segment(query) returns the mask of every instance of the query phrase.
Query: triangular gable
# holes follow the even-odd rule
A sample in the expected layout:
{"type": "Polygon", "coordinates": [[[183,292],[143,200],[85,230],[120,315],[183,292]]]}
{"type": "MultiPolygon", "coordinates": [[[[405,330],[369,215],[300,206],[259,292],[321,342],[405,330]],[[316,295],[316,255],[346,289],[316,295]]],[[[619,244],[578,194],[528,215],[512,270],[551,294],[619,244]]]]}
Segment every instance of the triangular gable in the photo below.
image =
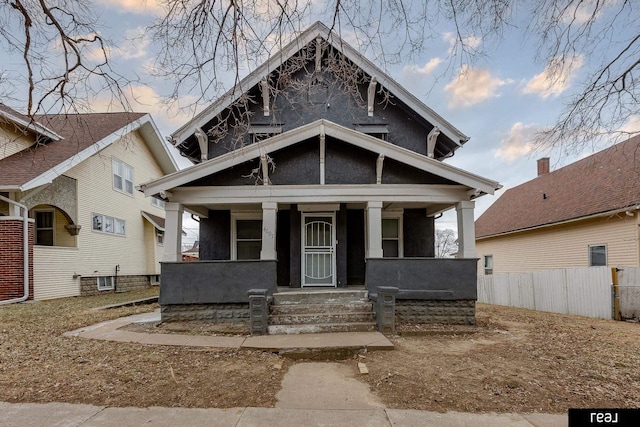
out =
{"type": "Polygon", "coordinates": [[[50,183],[55,179],[88,158],[117,141],[124,133],[137,130],[140,132],[164,173],[170,173],[179,169],[176,164],[150,115],[138,113],[97,113],[92,114],[69,116],[56,115],[43,117],[49,120],[50,126],[60,127],[59,132],[66,136],[55,143],[36,147],[30,156],[21,152],[0,160],[0,188],[13,191],[26,191],[50,183]],[[82,132],[69,125],[68,121],[75,117],[87,122],[82,124],[88,128],[95,127],[83,138],[82,132]],[[95,129],[97,123],[92,121],[92,117],[106,117],[106,122],[110,129],[102,133],[95,129]],[[101,135],[100,139],[91,138],[95,134],[101,135]],[[38,157],[41,151],[48,155],[38,157]]]}
{"type": "Polygon", "coordinates": [[[0,118],[12,123],[23,131],[29,131],[33,132],[38,136],[50,139],[50,140],[55,141],[62,139],[62,137],[52,130],[38,122],[30,118],[19,113],[3,104],[0,104],[0,118]]]}
{"type": "Polygon", "coordinates": [[[197,129],[214,119],[217,115],[237,101],[244,92],[258,85],[261,80],[275,71],[303,48],[319,37],[328,43],[370,76],[376,77],[378,83],[385,87],[388,91],[431,124],[438,127],[440,131],[455,143],[457,148],[463,145],[469,138],[442,117],[419,100],[379,68],[332,32],[323,23],[317,22],[269,59],[241,81],[224,95],[172,134],[173,143],[178,144],[193,135],[197,129]]]}
{"type": "Polygon", "coordinates": [[[139,187],[147,196],[154,195],[175,188],[257,158],[264,154],[268,154],[309,139],[323,135],[332,137],[361,148],[382,155],[418,169],[450,180],[487,194],[492,194],[500,187],[497,182],[484,178],[379,139],[347,128],[326,120],[319,120],[275,136],[261,142],[250,145],[183,170],[143,184],[139,187]]]}

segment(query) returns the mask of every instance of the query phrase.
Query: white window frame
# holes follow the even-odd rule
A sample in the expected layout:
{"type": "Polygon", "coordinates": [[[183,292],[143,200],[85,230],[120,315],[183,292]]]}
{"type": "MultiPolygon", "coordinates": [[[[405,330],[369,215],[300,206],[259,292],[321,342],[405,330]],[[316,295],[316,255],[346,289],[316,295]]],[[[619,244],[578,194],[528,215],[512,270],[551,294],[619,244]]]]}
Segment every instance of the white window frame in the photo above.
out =
{"type": "MultiPolygon", "coordinates": [[[[404,245],[403,240],[403,210],[402,209],[398,210],[382,210],[381,220],[390,219],[396,219],[398,222],[398,235],[397,239],[398,243],[398,258],[404,258],[404,253],[403,249],[404,245]]],[[[395,239],[381,237],[382,241],[387,240],[397,240],[395,239]]],[[[381,246],[383,246],[382,243],[381,241],[381,246]]],[[[381,230],[381,235],[383,234],[381,230]]],[[[382,223],[381,228],[382,230],[382,223]]]]}
{"type": "Polygon", "coordinates": [[[483,256],[483,270],[485,275],[491,275],[493,274],[494,266],[493,262],[494,262],[492,254],[488,254],[483,256]],[[486,265],[488,260],[490,260],[490,266],[486,265]]]}
{"type": "Polygon", "coordinates": [[[594,244],[588,246],[588,263],[589,267],[598,266],[607,266],[608,264],[608,248],[606,244],[594,244]],[[592,255],[592,248],[596,248],[598,247],[603,247],[604,249],[605,262],[604,265],[595,265],[593,264],[592,255]]]}
{"type": "Polygon", "coordinates": [[[127,195],[133,196],[134,192],[134,168],[126,163],[114,157],[112,159],[112,184],[114,190],[127,195]],[[122,183],[122,188],[118,187],[116,183],[116,177],[120,178],[122,183]],[[127,187],[127,183],[130,183],[131,191],[128,191],[127,187]],[[131,173],[130,174],[130,179],[127,178],[127,172],[131,173]]]}
{"type": "Polygon", "coordinates": [[[121,219],[101,214],[96,213],[92,213],[91,220],[92,230],[93,232],[124,237],[126,236],[126,221],[121,219]],[[99,217],[101,222],[101,228],[97,230],[94,226],[94,221],[96,217],[99,217]],[[111,220],[111,230],[106,230],[106,224],[111,220]],[[119,232],[122,228],[122,233],[119,232]]]}
{"type": "Polygon", "coordinates": [[[100,291],[104,291],[113,290],[114,288],[114,276],[97,276],[96,279],[97,289],[100,291]],[[101,285],[101,280],[103,283],[102,287],[101,285]]]}
{"type": "Polygon", "coordinates": [[[49,228],[37,228],[37,214],[40,213],[52,212],[52,225],[51,229],[52,233],[52,244],[51,246],[55,246],[56,240],[56,235],[55,231],[56,227],[56,218],[55,209],[36,209],[33,211],[34,219],[34,245],[43,246],[48,246],[50,245],[44,245],[36,242],[37,238],[38,230],[49,230],[49,228]]]}
{"type": "MultiPolygon", "coordinates": [[[[258,220],[263,221],[263,216],[261,211],[259,212],[232,212],[231,215],[231,260],[237,260],[237,220],[258,220]]],[[[262,241],[262,237],[260,240],[262,241]]]]}
{"type": "Polygon", "coordinates": [[[162,230],[160,230],[156,229],[156,243],[161,246],[164,246],[164,240],[165,232],[162,230]]]}
{"type": "Polygon", "coordinates": [[[152,196],[151,199],[151,205],[158,208],[163,209],[165,208],[165,201],[162,200],[152,196]]]}

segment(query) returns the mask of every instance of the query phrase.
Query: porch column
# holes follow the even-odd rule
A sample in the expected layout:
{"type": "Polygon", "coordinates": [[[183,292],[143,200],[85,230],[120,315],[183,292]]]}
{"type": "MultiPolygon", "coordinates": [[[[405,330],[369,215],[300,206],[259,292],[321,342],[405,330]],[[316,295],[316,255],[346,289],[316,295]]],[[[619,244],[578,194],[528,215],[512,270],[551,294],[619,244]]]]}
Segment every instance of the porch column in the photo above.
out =
{"type": "Polygon", "coordinates": [[[182,233],[182,218],[184,210],[183,206],[179,203],[171,202],[165,202],[165,226],[164,247],[164,251],[162,259],[163,262],[178,262],[182,261],[182,249],[181,245],[182,233]]]}
{"type": "Polygon", "coordinates": [[[382,202],[373,202],[371,201],[367,203],[367,252],[366,256],[369,258],[383,258],[382,241],[382,218],[381,216],[382,202]]]}
{"type": "Polygon", "coordinates": [[[458,233],[458,251],[457,258],[476,258],[475,237],[474,210],[475,202],[471,201],[461,201],[456,206],[458,233]]]}
{"type": "Polygon", "coordinates": [[[277,211],[277,203],[271,202],[264,202],[262,205],[263,212],[262,221],[262,247],[260,255],[260,259],[267,260],[273,260],[277,259],[276,245],[277,211]]]}

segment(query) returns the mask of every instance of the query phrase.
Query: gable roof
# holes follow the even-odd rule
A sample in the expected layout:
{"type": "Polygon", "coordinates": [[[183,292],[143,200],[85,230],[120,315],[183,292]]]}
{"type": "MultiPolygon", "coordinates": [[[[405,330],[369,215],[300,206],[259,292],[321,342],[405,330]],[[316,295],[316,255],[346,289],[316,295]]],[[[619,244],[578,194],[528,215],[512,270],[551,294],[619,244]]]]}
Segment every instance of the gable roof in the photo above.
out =
{"type": "Polygon", "coordinates": [[[219,99],[173,133],[171,137],[174,145],[178,146],[182,142],[195,133],[196,129],[209,122],[225,109],[233,104],[243,93],[259,84],[260,80],[277,69],[307,45],[319,37],[328,43],[371,77],[376,77],[378,83],[384,87],[398,99],[434,126],[438,126],[441,132],[456,144],[452,151],[462,146],[469,138],[438,114],[423,103],[365,57],[335,34],[320,22],[316,22],[287,45],[280,51],[274,55],[270,56],[268,60],[243,79],[219,99]]]}
{"type": "Polygon", "coordinates": [[[434,174],[488,194],[493,194],[496,189],[500,187],[497,182],[484,178],[379,139],[339,125],[329,121],[322,119],[253,144],[174,173],[140,185],[140,189],[144,191],[147,196],[157,194],[224,170],[247,161],[258,158],[263,154],[267,154],[317,136],[324,135],[336,138],[361,148],[377,153],[427,172],[434,174]]]}
{"type": "Polygon", "coordinates": [[[604,215],[640,205],[640,135],[571,164],[508,190],[497,199],[476,221],[476,239],[520,231],[598,215],[604,215]]]}
{"type": "Polygon", "coordinates": [[[29,148],[0,160],[0,189],[24,191],[46,184],[94,154],[113,143],[129,131],[138,130],[148,143],[149,147],[164,173],[171,173],[178,169],[150,115],[143,113],[123,113],[99,113],[68,115],[47,115],[35,116],[38,122],[55,131],[59,138],[45,144],[36,144],[29,148]]]}
{"type": "Polygon", "coordinates": [[[52,130],[43,125],[37,121],[26,116],[1,103],[0,104],[0,118],[14,124],[22,132],[30,131],[34,132],[37,136],[41,136],[54,141],[60,140],[62,137],[52,130]]]}

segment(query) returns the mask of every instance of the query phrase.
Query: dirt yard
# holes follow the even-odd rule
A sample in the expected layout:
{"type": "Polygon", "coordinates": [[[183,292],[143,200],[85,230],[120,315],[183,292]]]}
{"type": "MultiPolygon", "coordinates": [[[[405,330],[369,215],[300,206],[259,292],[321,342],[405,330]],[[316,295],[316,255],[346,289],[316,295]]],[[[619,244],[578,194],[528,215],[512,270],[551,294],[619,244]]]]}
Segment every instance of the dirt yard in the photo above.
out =
{"type": "MultiPolygon", "coordinates": [[[[640,407],[640,325],[492,306],[478,305],[478,327],[474,329],[440,328],[423,328],[413,325],[402,325],[399,336],[391,337],[397,349],[390,352],[371,352],[341,362],[357,372],[357,361],[365,361],[369,375],[358,375],[388,407],[421,409],[433,411],[504,412],[565,412],[570,407],[640,407]]],[[[109,319],[156,309],[155,305],[95,311],[90,308],[128,299],[142,298],[153,292],[66,299],[0,308],[0,402],[63,402],[118,406],[236,407],[241,406],[273,407],[284,374],[288,368],[299,361],[257,351],[226,350],[145,345],[98,341],[61,336],[63,332],[109,319]]],[[[242,331],[200,326],[189,332],[199,334],[238,334],[242,331]]],[[[149,325],[145,328],[183,333],[183,326],[155,327],[149,325]]]]}

